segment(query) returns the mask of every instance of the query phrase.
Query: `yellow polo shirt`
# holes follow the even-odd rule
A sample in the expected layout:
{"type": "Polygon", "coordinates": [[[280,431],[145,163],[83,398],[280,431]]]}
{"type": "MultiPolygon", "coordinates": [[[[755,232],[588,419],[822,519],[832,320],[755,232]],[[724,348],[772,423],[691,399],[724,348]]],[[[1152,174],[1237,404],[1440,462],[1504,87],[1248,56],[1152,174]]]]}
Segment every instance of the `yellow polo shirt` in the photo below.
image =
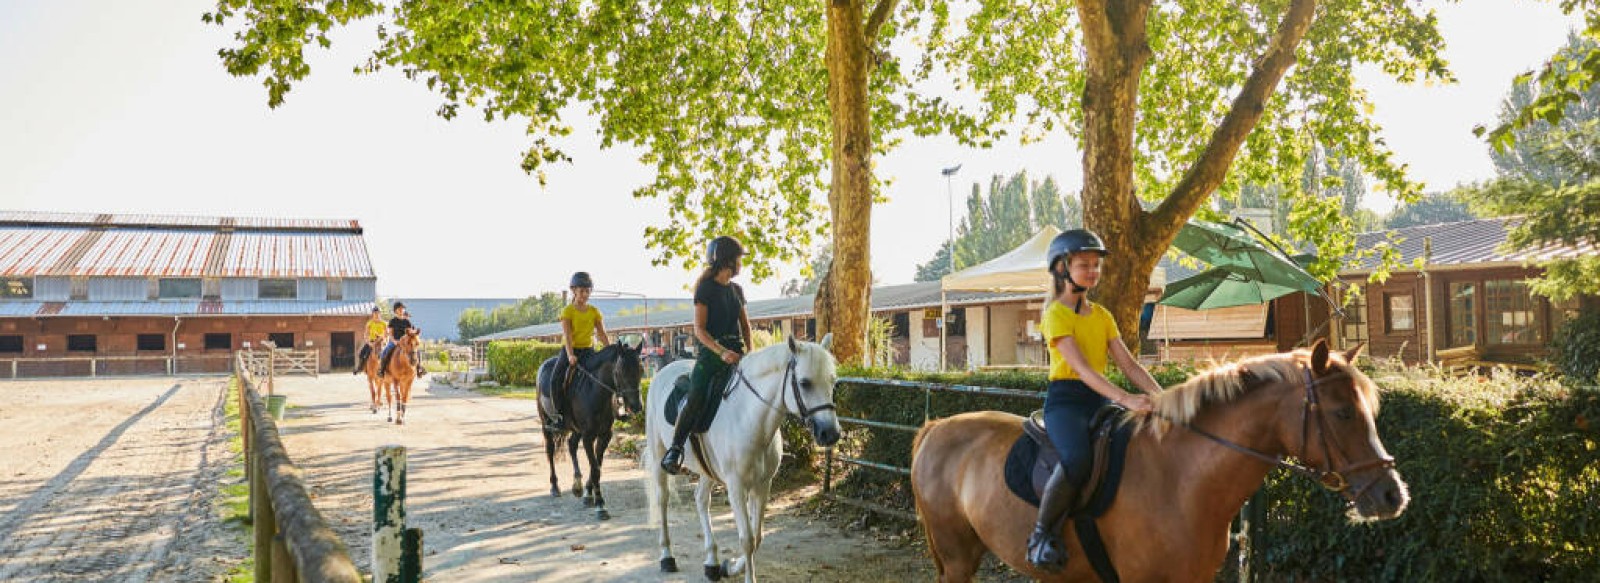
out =
{"type": "Polygon", "coordinates": [[[585,349],[593,347],[596,326],[603,321],[600,311],[592,305],[588,306],[586,311],[580,311],[573,305],[569,304],[563,308],[559,315],[559,320],[571,322],[573,335],[571,339],[571,344],[574,349],[585,349]]]}
{"type": "Polygon", "coordinates": [[[1060,338],[1070,336],[1093,370],[1105,375],[1109,353],[1109,342],[1120,337],[1115,321],[1109,311],[1100,305],[1088,301],[1092,312],[1088,315],[1081,315],[1057,301],[1052,300],[1045,310],[1040,328],[1046,342],[1051,364],[1049,380],[1081,379],[1080,374],[1069,365],[1054,346],[1060,338]]]}
{"type": "Polygon", "coordinates": [[[378,320],[368,320],[366,324],[367,341],[372,342],[382,338],[386,333],[388,329],[388,323],[380,319],[378,320]]]}

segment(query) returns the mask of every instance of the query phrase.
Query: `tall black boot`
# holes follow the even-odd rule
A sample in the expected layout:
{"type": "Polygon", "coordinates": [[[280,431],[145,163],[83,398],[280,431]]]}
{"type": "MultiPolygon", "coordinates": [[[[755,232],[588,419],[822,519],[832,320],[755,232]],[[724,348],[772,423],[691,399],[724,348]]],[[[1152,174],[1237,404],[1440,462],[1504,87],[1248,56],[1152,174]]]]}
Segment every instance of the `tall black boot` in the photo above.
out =
{"type": "Polygon", "coordinates": [[[381,378],[385,376],[390,363],[394,354],[394,350],[389,350],[384,352],[380,360],[380,366],[378,376],[381,378]]]}
{"type": "Polygon", "coordinates": [[[668,449],[661,461],[661,466],[667,473],[676,475],[682,472],[683,449],[685,443],[695,427],[699,422],[700,415],[705,405],[706,397],[695,391],[691,390],[674,424],[674,433],[672,445],[668,449]]]}
{"type": "Polygon", "coordinates": [[[416,363],[417,378],[426,377],[427,372],[420,360],[419,353],[413,352],[409,354],[412,362],[416,363]]]}
{"type": "Polygon", "coordinates": [[[1064,467],[1057,465],[1048,481],[1040,503],[1036,525],[1028,541],[1028,560],[1036,567],[1051,573],[1059,572],[1064,568],[1068,559],[1068,554],[1060,537],[1065,518],[1078,496],[1078,487],[1068,477],[1064,467]]]}

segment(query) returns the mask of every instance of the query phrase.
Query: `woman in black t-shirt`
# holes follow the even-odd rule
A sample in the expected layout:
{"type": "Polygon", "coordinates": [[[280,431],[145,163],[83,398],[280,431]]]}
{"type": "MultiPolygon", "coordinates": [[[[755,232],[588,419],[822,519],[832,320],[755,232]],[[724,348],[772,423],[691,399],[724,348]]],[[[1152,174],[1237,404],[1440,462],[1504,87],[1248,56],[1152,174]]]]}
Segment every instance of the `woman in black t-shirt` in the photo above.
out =
{"type": "MultiPolygon", "coordinates": [[[[410,321],[408,312],[403,302],[395,302],[394,307],[394,317],[389,320],[390,339],[382,353],[378,377],[384,377],[391,361],[393,349],[397,346],[396,342],[410,330],[416,327],[410,321]]],[[[425,376],[426,372],[420,361],[417,354],[414,352],[407,355],[416,365],[418,377],[425,376]]]]}
{"type": "Polygon", "coordinates": [[[711,397],[713,387],[727,380],[727,375],[738,362],[749,345],[750,329],[741,288],[730,280],[740,272],[740,261],[744,252],[741,244],[733,237],[721,236],[711,241],[707,250],[707,267],[695,285],[695,319],[694,334],[700,345],[685,402],[674,425],[673,443],[662,458],[662,468],[670,474],[677,474],[682,470],[683,446],[689,435],[700,422],[700,417],[711,397]]]}

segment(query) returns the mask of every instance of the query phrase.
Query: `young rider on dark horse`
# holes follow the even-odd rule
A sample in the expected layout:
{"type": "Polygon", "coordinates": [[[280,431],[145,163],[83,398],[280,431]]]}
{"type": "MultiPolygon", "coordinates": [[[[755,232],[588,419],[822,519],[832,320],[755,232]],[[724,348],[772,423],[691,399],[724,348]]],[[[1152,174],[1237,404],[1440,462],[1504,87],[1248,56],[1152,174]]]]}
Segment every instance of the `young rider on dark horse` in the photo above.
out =
{"type": "Polygon", "coordinates": [[[385,337],[388,327],[386,323],[382,320],[380,308],[374,307],[371,311],[371,315],[365,326],[366,332],[365,336],[366,340],[360,351],[358,360],[352,374],[358,375],[364,372],[367,360],[371,355],[374,346],[385,337]]]}
{"type": "Polygon", "coordinates": [[[742,289],[730,280],[740,272],[740,261],[744,251],[741,244],[733,237],[721,236],[710,242],[707,252],[708,266],[697,281],[694,294],[695,314],[694,334],[700,345],[685,402],[674,425],[673,442],[661,460],[662,468],[671,475],[682,471],[683,446],[707,405],[714,396],[714,388],[722,385],[749,345],[750,328],[742,289]]]}
{"type": "Polygon", "coordinates": [[[552,430],[563,431],[566,427],[562,410],[567,401],[566,390],[571,385],[573,374],[584,359],[595,352],[594,343],[597,336],[602,346],[609,345],[609,338],[604,326],[601,312],[595,307],[587,303],[593,287],[592,279],[587,272],[577,272],[571,277],[569,287],[572,294],[572,303],[564,307],[558,316],[563,328],[563,355],[556,362],[551,380],[552,392],[542,404],[548,416],[552,430]]]}
{"type": "MultiPolygon", "coordinates": [[[[409,319],[408,311],[402,302],[396,302],[394,306],[394,317],[390,319],[388,326],[390,334],[390,338],[382,354],[378,376],[383,377],[387,372],[392,356],[393,349],[397,346],[398,339],[402,338],[407,332],[415,327],[409,319]]],[[[408,355],[416,367],[418,377],[426,376],[426,372],[415,352],[414,350],[408,355]]]]}
{"type": "Polygon", "coordinates": [[[1053,276],[1053,298],[1044,309],[1040,328],[1050,349],[1050,375],[1044,413],[1047,431],[1061,458],[1048,481],[1040,503],[1037,522],[1028,542],[1028,560],[1035,566],[1052,573],[1063,569],[1069,556],[1059,538],[1065,517],[1092,468],[1089,434],[1093,414],[1111,401],[1136,412],[1147,412],[1153,407],[1149,396],[1162,391],[1149,372],[1140,365],[1120,339],[1117,325],[1108,309],[1085,298],[1087,291],[1098,284],[1102,261],[1108,253],[1099,236],[1085,229],[1074,229],[1059,234],[1049,245],[1047,269],[1053,276]],[[1105,378],[1108,355],[1144,394],[1129,394],[1105,378]]]}

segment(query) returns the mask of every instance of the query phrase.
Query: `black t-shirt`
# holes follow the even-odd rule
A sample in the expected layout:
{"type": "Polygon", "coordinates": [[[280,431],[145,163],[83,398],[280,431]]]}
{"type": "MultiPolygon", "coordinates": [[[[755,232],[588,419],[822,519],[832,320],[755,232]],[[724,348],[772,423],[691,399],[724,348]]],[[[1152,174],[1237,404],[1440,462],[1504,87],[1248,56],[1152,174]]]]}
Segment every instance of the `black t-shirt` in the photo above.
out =
{"type": "Polygon", "coordinates": [[[706,278],[697,287],[694,297],[694,303],[707,306],[707,315],[706,330],[714,339],[730,338],[742,338],[740,323],[740,316],[745,300],[740,287],[733,282],[726,285],[719,284],[712,278],[706,278]]]}
{"type": "Polygon", "coordinates": [[[389,325],[391,332],[391,337],[396,340],[400,339],[410,329],[414,327],[408,318],[394,317],[389,321],[389,325]]]}

